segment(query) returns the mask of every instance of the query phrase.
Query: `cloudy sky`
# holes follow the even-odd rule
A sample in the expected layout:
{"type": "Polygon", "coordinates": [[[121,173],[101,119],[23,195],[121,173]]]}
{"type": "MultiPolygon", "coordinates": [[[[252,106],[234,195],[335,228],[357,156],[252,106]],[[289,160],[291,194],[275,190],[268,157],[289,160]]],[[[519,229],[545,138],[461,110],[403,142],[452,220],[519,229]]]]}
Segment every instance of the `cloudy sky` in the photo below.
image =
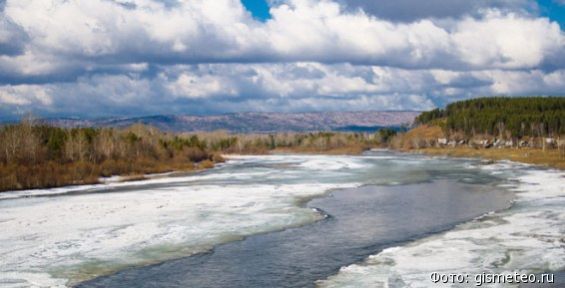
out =
{"type": "Polygon", "coordinates": [[[252,111],[423,110],[441,106],[456,100],[489,95],[565,95],[565,0],[265,0],[97,0],[0,0],[0,119],[13,119],[30,112],[43,117],[70,116],[86,117],[131,116],[162,114],[211,114],[252,111]]]}

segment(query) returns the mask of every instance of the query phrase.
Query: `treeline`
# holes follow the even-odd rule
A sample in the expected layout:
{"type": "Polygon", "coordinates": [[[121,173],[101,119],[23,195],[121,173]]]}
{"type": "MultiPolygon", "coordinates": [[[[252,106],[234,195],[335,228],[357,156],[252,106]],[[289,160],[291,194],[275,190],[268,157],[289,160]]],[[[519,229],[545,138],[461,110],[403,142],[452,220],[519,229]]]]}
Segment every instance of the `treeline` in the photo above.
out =
{"type": "Polygon", "coordinates": [[[478,134],[486,134],[506,138],[539,137],[553,137],[565,134],[565,97],[519,97],[515,98],[501,97],[492,97],[490,98],[480,98],[457,102],[450,104],[444,109],[437,109],[423,113],[416,118],[415,123],[437,125],[443,128],[447,134],[461,132],[468,136],[474,136],[478,134]]]}
{"type": "Polygon", "coordinates": [[[319,153],[352,154],[358,154],[365,150],[379,145],[385,142],[384,137],[390,136],[380,133],[375,134],[369,133],[353,133],[331,132],[261,134],[243,134],[233,135],[223,132],[217,132],[213,133],[203,133],[199,134],[202,139],[205,139],[213,150],[218,149],[223,153],[234,154],[261,154],[275,152],[319,153]]]}
{"type": "Polygon", "coordinates": [[[33,123],[32,121],[25,121],[19,124],[3,126],[0,130],[0,191],[9,190],[51,187],[74,184],[96,183],[100,177],[116,175],[139,175],[147,173],[156,173],[174,170],[188,170],[200,168],[212,167],[214,162],[221,161],[221,157],[206,149],[201,141],[195,137],[181,138],[161,132],[151,127],[135,126],[121,130],[105,128],[82,128],[66,129],[33,123]]]}
{"type": "Polygon", "coordinates": [[[214,163],[223,161],[221,153],[256,154],[268,153],[273,151],[288,152],[331,153],[358,153],[387,141],[396,132],[386,129],[377,134],[357,133],[328,133],[324,132],[310,133],[250,134],[235,135],[224,132],[216,132],[192,134],[179,134],[162,132],[155,128],[142,125],[135,125],[125,129],[103,128],[59,128],[28,120],[14,125],[7,125],[0,127],[0,191],[52,187],[75,184],[97,183],[100,177],[107,177],[115,175],[133,175],[137,177],[144,174],[165,172],[177,170],[190,170],[214,167],[214,163]]]}

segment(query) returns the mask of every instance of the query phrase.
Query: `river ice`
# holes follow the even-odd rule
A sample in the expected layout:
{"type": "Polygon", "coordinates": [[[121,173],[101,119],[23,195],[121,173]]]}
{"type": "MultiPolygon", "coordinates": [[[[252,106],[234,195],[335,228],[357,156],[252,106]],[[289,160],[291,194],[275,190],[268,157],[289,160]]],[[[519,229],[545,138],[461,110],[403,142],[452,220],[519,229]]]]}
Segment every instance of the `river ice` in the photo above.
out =
{"type": "MultiPolygon", "coordinates": [[[[393,185],[426,181],[439,175],[448,178],[453,175],[470,182],[478,181],[488,174],[504,173],[518,167],[513,164],[477,165],[477,161],[467,161],[400,155],[385,152],[362,156],[306,156],[300,155],[234,156],[224,165],[201,174],[158,178],[128,183],[114,183],[39,190],[0,193],[0,287],[63,287],[128,267],[150,264],[209,250],[216,245],[260,233],[265,233],[314,222],[324,217],[320,212],[303,206],[304,200],[322,195],[333,189],[355,187],[366,184],[393,185]],[[485,175],[474,178],[479,172],[485,175]]],[[[389,283],[408,283],[421,281],[429,269],[462,270],[487,268],[495,264],[506,269],[525,268],[559,269],[563,267],[564,252],[562,239],[564,222],[563,177],[559,172],[521,167],[522,171],[515,178],[515,189],[521,195],[511,210],[486,216],[481,219],[460,226],[451,232],[435,236],[401,247],[389,249],[369,258],[365,264],[345,267],[339,274],[319,283],[331,287],[358,287],[363,284],[380,283],[380,278],[389,283]],[[417,264],[424,259],[431,266],[417,264]],[[508,254],[510,261],[502,261],[508,254]]]]}
{"type": "MultiPolygon", "coordinates": [[[[484,273],[539,273],[551,271],[562,271],[565,267],[565,173],[560,171],[529,168],[522,165],[507,163],[498,163],[492,165],[482,166],[484,170],[497,174],[506,173],[515,176],[509,176],[513,183],[509,184],[517,196],[513,206],[508,210],[489,214],[459,226],[448,232],[428,237],[403,246],[390,248],[370,257],[363,263],[343,267],[337,274],[317,283],[321,287],[426,287],[435,286],[430,277],[433,272],[448,274],[470,275],[470,286],[475,286],[474,275],[484,273]]],[[[453,287],[462,287],[457,282],[453,287]]],[[[512,286],[507,284],[500,287],[512,286]]]]}

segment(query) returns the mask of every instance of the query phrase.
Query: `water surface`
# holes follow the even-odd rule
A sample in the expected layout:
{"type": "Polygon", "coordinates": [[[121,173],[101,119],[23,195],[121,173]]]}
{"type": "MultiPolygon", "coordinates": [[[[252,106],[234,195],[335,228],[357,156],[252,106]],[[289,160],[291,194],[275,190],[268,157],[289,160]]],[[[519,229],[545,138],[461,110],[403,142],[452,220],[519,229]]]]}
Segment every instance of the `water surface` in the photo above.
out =
{"type": "MultiPolygon", "coordinates": [[[[224,166],[199,174],[160,178],[130,183],[119,183],[3,193],[0,197],[0,230],[8,232],[0,233],[0,286],[15,287],[72,285],[106,275],[84,285],[96,285],[97,281],[110,281],[116,277],[135,278],[122,273],[160,274],[171,276],[169,285],[218,285],[229,282],[239,285],[252,285],[253,279],[262,285],[268,282],[292,285],[310,284],[336,272],[339,267],[361,261],[366,256],[392,244],[422,237],[430,233],[450,228],[455,224],[507,205],[508,195],[500,185],[507,182],[505,172],[499,175],[485,169],[478,161],[444,159],[384,152],[374,152],[362,156],[282,155],[233,157],[224,166]],[[159,271],[159,266],[180,265],[159,271]]],[[[151,284],[150,277],[134,285],[151,284]]],[[[167,279],[155,278],[154,283],[165,283],[167,279]]]]}
{"type": "Polygon", "coordinates": [[[474,218],[487,212],[507,207],[510,203],[511,193],[489,189],[483,185],[463,184],[453,180],[437,180],[429,183],[395,186],[373,186],[335,191],[329,196],[311,201],[308,206],[321,210],[328,216],[322,221],[301,227],[278,232],[248,237],[244,240],[219,246],[211,252],[147,267],[128,270],[79,285],[79,287],[313,287],[316,280],[335,274],[341,266],[357,262],[387,246],[393,245],[452,227],[456,223],[474,218]]]}

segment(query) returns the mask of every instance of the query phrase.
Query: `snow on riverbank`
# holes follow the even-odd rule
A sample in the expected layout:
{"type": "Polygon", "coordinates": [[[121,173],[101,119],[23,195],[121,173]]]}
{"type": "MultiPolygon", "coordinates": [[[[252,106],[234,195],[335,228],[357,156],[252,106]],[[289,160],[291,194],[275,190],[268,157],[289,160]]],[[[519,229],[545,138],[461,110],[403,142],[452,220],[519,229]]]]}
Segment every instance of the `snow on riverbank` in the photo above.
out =
{"type": "Polygon", "coordinates": [[[231,161],[231,166],[261,164],[256,167],[244,168],[228,168],[207,174],[179,177],[153,179],[129,183],[120,183],[17,192],[3,193],[0,203],[0,287],[63,286],[130,266],[157,262],[208,250],[218,244],[239,239],[246,236],[310,223],[323,217],[319,212],[303,207],[299,203],[301,199],[320,195],[331,189],[358,186],[355,182],[335,183],[318,180],[334,173],[356,173],[348,168],[359,167],[360,159],[345,157],[299,157],[289,160],[282,157],[269,158],[270,165],[260,158],[242,157],[231,161]],[[317,170],[321,162],[327,164],[322,176],[317,170]],[[177,185],[153,185],[173,183],[177,185]]]}
{"type": "Polygon", "coordinates": [[[538,273],[546,271],[559,271],[565,269],[565,172],[553,170],[537,170],[505,163],[499,163],[483,167],[494,173],[511,173],[515,169],[520,169],[514,177],[516,184],[511,189],[517,192],[517,198],[513,206],[507,210],[491,214],[461,225],[446,233],[431,236],[402,246],[386,249],[380,253],[369,257],[364,263],[343,267],[337,274],[317,283],[321,287],[429,287],[435,285],[430,279],[431,273],[435,272],[448,274],[453,273],[465,274],[494,273],[538,273]]]}
{"type": "Polygon", "coordinates": [[[9,192],[0,195],[0,287],[28,287],[65,286],[130,267],[163,261],[209,250],[216,245],[260,233],[264,233],[314,222],[324,216],[318,212],[301,206],[305,199],[322,195],[332,189],[355,187],[366,184],[385,185],[397,185],[430,181],[437,178],[458,179],[466,183],[480,183],[487,174],[478,167],[472,167],[477,162],[434,158],[422,156],[375,152],[374,154],[359,156],[288,155],[234,156],[222,167],[194,175],[157,178],[132,182],[70,187],[51,189],[9,192]]]}

